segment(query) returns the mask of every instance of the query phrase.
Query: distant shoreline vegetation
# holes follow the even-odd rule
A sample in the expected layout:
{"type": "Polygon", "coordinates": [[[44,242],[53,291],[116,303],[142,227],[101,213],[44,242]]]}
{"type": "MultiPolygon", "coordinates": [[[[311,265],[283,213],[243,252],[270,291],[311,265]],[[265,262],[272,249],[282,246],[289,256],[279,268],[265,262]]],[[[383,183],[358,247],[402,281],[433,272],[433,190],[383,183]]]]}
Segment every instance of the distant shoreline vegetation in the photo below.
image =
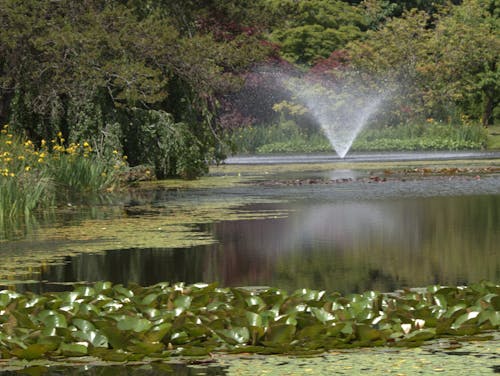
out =
{"type": "MultiPolygon", "coordinates": [[[[453,150],[482,150],[486,148],[488,139],[486,130],[481,125],[468,123],[454,124],[444,124],[430,119],[424,123],[377,128],[369,128],[361,131],[351,147],[350,151],[420,151],[453,150]]],[[[268,126],[251,126],[238,129],[234,132],[231,139],[235,146],[237,153],[257,154],[311,152],[329,152],[333,150],[327,138],[318,130],[304,130],[291,120],[277,124],[268,126]]]]}

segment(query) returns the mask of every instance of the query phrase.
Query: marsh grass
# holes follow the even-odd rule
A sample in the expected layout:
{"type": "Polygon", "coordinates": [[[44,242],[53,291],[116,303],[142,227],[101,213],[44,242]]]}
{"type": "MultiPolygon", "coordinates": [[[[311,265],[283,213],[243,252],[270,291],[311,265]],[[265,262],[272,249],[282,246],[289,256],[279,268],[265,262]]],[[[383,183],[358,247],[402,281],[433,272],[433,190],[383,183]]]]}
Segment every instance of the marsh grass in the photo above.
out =
{"type": "Polygon", "coordinates": [[[106,190],[112,190],[118,183],[118,173],[126,164],[117,152],[110,159],[98,158],[88,143],[79,144],[73,143],[66,146],[61,134],[55,139],[49,142],[42,140],[40,144],[36,146],[29,140],[24,140],[10,132],[7,124],[0,132],[0,223],[3,228],[5,223],[14,221],[16,217],[29,215],[33,210],[54,205],[59,199],[74,195],[92,194],[106,190]]]}

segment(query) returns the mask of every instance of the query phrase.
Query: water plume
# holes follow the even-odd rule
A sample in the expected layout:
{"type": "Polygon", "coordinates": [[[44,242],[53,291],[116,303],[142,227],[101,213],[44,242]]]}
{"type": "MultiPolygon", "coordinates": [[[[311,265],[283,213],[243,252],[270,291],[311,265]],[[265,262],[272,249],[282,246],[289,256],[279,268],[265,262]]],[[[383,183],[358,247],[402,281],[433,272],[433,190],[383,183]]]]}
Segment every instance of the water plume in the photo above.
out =
{"type": "Polygon", "coordinates": [[[332,83],[327,81],[309,80],[305,78],[287,77],[283,75],[280,78],[281,84],[291,92],[295,100],[305,106],[311,115],[321,128],[335,151],[340,158],[344,158],[350,149],[355,139],[371,117],[380,107],[386,95],[379,92],[369,91],[363,88],[363,85],[332,83]]]}

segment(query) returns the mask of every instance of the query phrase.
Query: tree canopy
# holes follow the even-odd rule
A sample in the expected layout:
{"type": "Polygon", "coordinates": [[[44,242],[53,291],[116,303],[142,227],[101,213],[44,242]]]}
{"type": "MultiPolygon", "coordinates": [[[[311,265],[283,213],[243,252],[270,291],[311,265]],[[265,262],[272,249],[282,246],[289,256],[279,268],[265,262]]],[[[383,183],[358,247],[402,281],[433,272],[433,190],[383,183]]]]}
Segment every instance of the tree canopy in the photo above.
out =
{"type": "Polygon", "coordinates": [[[499,36],[499,0],[413,1],[398,2],[385,0],[345,1],[309,0],[204,1],[198,0],[86,0],[81,2],[40,0],[0,0],[0,121],[37,142],[52,139],[60,131],[68,142],[89,139],[103,156],[116,149],[128,155],[130,164],[151,164],[159,177],[174,175],[190,177],[203,173],[210,162],[222,159],[227,151],[225,140],[227,125],[237,126],[252,120],[251,113],[237,114],[242,100],[262,97],[258,105],[246,104],[247,109],[259,109],[257,120],[268,122],[272,105],[281,100],[272,83],[256,78],[256,67],[272,63],[274,68],[306,72],[324,80],[356,77],[371,85],[383,85],[393,93],[387,122],[395,123],[414,118],[434,117],[444,120],[464,116],[490,125],[498,116],[499,80],[498,66],[499,36]]]}

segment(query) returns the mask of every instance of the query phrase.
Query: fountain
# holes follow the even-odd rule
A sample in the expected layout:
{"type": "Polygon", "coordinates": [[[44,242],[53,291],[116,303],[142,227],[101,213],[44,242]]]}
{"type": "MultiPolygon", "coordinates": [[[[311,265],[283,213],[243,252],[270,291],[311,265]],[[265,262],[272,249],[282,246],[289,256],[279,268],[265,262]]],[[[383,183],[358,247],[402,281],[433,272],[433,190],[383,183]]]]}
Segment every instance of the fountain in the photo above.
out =
{"type": "Polygon", "coordinates": [[[323,131],[333,148],[340,158],[344,158],[350,149],[355,139],[371,117],[379,108],[384,98],[384,94],[363,91],[360,85],[342,85],[325,82],[320,83],[302,78],[291,78],[280,77],[281,84],[291,92],[295,100],[304,105],[323,131]]]}

